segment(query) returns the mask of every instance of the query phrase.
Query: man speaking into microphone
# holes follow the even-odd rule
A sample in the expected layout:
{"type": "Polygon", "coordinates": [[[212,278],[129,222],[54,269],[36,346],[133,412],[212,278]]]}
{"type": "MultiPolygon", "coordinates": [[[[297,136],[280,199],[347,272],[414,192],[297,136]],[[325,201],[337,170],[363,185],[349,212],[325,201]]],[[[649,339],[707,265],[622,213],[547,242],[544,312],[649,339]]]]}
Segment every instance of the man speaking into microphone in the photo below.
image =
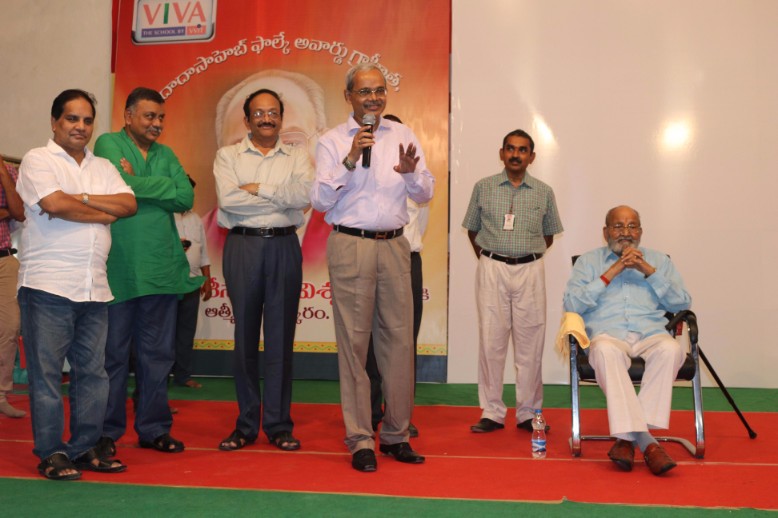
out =
{"type": "Polygon", "coordinates": [[[410,274],[410,248],[402,229],[410,221],[405,202],[408,197],[420,204],[432,198],[434,182],[417,139],[408,126],[379,118],[387,105],[386,78],[374,64],[360,64],[348,71],[344,96],[353,109],[349,119],[320,137],[316,155],[316,175],[311,194],[311,204],[317,211],[326,212],[325,220],[334,226],[326,244],[339,363],[341,402],[346,432],[345,442],[352,456],[352,467],[358,471],[371,472],[377,469],[371,420],[370,382],[365,369],[369,339],[372,332],[377,363],[383,379],[382,388],[387,407],[380,433],[380,451],[401,462],[417,464],[425,460],[409,446],[409,429],[413,401],[413,313],[410,274]],[[356,167],[361,155],[362,167],[356,167]]]}

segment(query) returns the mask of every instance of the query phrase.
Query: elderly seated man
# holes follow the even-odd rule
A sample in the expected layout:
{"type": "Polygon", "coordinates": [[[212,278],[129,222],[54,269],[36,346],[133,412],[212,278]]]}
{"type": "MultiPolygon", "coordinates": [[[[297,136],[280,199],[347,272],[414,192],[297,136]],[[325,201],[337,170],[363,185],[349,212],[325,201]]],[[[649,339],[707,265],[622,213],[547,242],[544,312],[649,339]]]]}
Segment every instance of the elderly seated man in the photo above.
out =
{"type": "Polygon", "coordinates": [[[684,352],[680,344],[666,331],[664,314],[690,308],[691,300],[681,278],[666,254],[639,246],[643,233],[639,213],[628,206],[618,206],[607,212],[603,234],[608,246],[592,250],[577,260],[564,295],[564,310],[582,315],[591,344],[588,355],[598,383],[606,397],[610,434],[618,439],[607,455],[622,470],[631,471],[634,460],[634,446],[639,447],[649,468],[654,475],[660,475],[675,467],[675,463],[651,435],[649,429],[666,429],[669,425],[673,382],[684,360],[684,352]],[[634,391],[628,370],[633,357],[642,357],[646,364],[639,394],[634,391]]]}

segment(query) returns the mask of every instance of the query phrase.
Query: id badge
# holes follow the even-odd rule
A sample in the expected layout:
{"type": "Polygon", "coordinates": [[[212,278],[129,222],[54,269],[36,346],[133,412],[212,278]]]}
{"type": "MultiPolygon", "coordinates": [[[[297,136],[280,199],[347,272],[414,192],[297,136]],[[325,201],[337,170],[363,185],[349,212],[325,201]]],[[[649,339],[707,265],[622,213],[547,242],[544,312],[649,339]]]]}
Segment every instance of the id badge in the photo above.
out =
{"type": "Polygon", "coordinates": [[[513,230],[515,214],[504,214],[504,221],[503,230],[511,231],[513,230]]]}

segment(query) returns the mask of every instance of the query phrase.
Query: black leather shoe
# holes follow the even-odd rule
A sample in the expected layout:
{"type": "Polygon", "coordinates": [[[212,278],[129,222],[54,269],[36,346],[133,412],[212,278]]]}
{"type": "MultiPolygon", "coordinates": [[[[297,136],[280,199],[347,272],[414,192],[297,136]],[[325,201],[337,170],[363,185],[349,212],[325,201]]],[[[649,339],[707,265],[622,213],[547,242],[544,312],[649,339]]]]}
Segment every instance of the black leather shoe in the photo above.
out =
{"type": "Polygon", "coordinates": [[[365,448],[359,450],[352,455],[352,467],[358,471],[363,472],[374,472],[377,468],[377,463],[374,451],[371,449],[365,448]]]}
{"type": "MultiPolygon", "coordinates": [[[[526,420],[521,422],[517,424],[517,429],[524,430],[529,432],[533,432],[532,421],[532,419],[528,419],[526,420]]],[[[550,425],[547,424],[545,427],[545,432],[549,432],[550,430],[550,425]]]]}
{"type": "Polygon", "coordinates": [[[379,448],[381,453],[394,457],[399,462],[414,464],[420,464],[425,462],[425,457],[419,454],[412,449],[409,443],[405,442],[401,442],[396,444],[388,445],[381,444],[379,448]]]}
{"type": "Polygon", "coordinates": [[[481,418],[477,424],[470,426],[470,430],[475,433],[483,433],[490,432],[504,428],[504,425],[502,424],[487,418],[481,418]]]}
{"type": "Polygon", "coordinates": [[[419,436],[419,432],[416,426],[412,423],[410,423],[409,426],[409,436],[412,438],[416,438],[419,436]]]}

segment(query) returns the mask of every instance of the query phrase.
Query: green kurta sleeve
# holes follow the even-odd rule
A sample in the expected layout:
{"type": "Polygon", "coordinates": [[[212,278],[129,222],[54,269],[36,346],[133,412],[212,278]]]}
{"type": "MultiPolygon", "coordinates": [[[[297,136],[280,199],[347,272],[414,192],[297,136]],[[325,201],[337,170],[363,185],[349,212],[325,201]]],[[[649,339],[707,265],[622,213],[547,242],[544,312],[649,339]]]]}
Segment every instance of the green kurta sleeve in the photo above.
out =
{"type": "Polygon", "coordinates": [[[125,181],[133,190],[137,200],[146,200],[170,212],[183,212],[192,208],[194,193],[186,174],[177,157],[169,147],[155,143],[151,147],[145,160],[140,151],[123,129],[118,132],[104,135],[95,142],[95,154],[111,161],[119,171],[125,181]],[[133,175],[125,173],[120,164],[121,158],[127,158],[133,169],[133,175]]]}
{"type": "Polygon", "coordinates": [[[156,143],[152,144],[145,160],[137,147],[123,129],[118,132],[102,135],[95,143],[95,154],[108,159],[115,165],[128,185],[133,189],[138,203],[138,211],[134,216],[118,220],[111,225],[112,245],[107,262],[109,283],[114,296],[114,304],[141,296],[159,294],[184,294],[198,289],[204,281],[204,277],[189,277],[189,266],[175,226],[173,213],[191,209],[193,202],[193,190],[178,159],[169,147],[156,143]],[[120,164],[121,158],[126,158],[132,166],[134,175],[124,173],[120,164]]]}

